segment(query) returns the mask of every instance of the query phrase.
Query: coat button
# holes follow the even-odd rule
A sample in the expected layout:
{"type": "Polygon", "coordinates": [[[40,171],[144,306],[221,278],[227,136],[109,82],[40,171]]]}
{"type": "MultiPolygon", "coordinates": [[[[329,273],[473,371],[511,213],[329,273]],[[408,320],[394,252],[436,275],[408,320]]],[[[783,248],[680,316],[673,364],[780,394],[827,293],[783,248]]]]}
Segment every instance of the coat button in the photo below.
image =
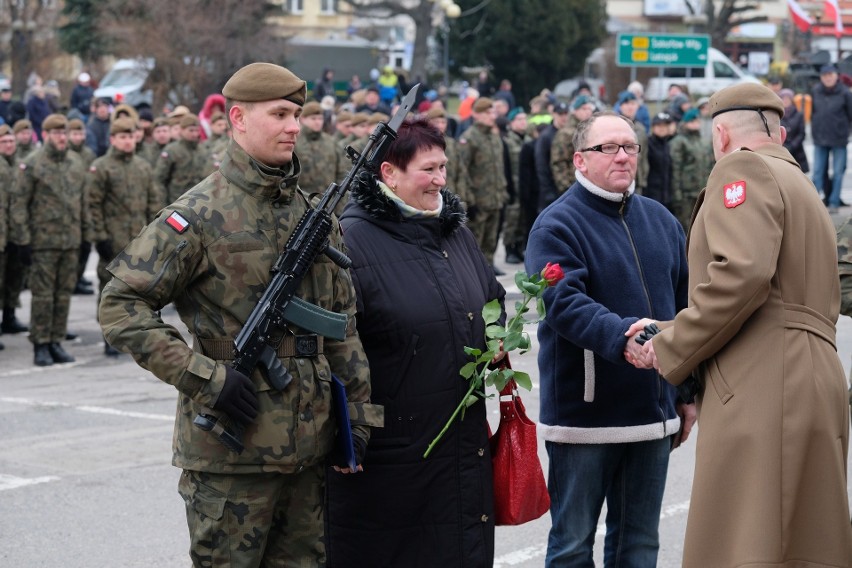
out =
{"type": "Polygon", "coordinates": [[[442,253],[444,257],[444,258],[448,258],[448,254],[446,250],[443,250],[442,253]]]}
{"type": "Polygon", "coordinates": [[[467,316],[471,322],[474,318],[474,314],[472,312],[468,312],[467,316]]]}
{"type": "Polygon", "coordinates": [[[489,518],[487,514],[483,514],[481,517],[481,522],[485,523],[486,522],[487,522],[489,518]]]}
{"type": "Polygon", "coordinates": [[[484,455],[484,450],[485,449],[482,448],[478,449],[477,453],[479,457],[483,457],[484,455]]]}

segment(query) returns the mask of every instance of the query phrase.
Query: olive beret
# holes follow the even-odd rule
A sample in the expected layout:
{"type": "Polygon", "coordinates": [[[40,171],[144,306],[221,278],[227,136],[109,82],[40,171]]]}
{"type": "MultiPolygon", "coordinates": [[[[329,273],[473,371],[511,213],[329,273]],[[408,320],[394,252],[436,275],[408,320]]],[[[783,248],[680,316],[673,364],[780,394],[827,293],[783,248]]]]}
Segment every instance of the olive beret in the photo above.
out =
{"type": "Polygon", "coordinates": [[[182,119],[182,115],[177,116],[173,116],[169,115],[167,118],[168,124],[170,126],[176,126],[180,125],[182,119]]]}
{"type": "Polygon", "coordinates": [[[287,100],[301,106],[305,103],[306,93],[306,83],[286,68],[274,64],[261,62],[250,64],[240,69],[227,81],[222,90],[222,94],[229,100],[244,102],[256,102],[280,99],[287,100]]]}
{"type": "Polygon", "coordinates": [[[194,126],[200,126],[199,119],[197,115],[190,113],[181,117],[179,124],[181,128],[188,128],[194,126]]]}
{"type": "Polygon", "coordinates": [[[1,125],[0,126],[0,137],[8,135],[12,133],[12,132],[8,124],[3,124],[1,125]]]}
{"type": "Polygon", "coordinates": [[[68,122],[68,130],[84,130],[86,129],[85,125],[81,119],[74,118],[68,122]]]}
{"type": "Polygon", "coordinates": [[[375,112],[369,115],[368,122],[375,124],[377,124],[380,122],[386,122],[391,118],[387,114],[379,112],[375,112]]]}
{"type": "Polygon", "coordinates": [[[323,110],[321,104],[315,101],[311,101],[304,104],[303,109],[301,116],[306,117],[314,115],[319,115],[323,114],[323,110]]]}
{"type": "Polygon", "coordinates": [[[493,103],[492,99],[485,97],[480,97],[474,102],[473,107],[473,111],[479,113],[488,111],[492,107],[493,103]]]}
{"type": "Polygon", "coordinates": [[[120,133],[133,133],[136,129],[136,123],[131,117],[120,117],[111,122],[110,128],[110,135],[114,135],[120,133]]]}
{"type": "Polygon", "coordinates": [[[428,120],[439,118],[447,118],[447,113],[445,109],[437,106],[432,106],[427,111],[424,116],[428,120]]]}
{"type": "Polygon", "coordinates": [[[352,117],[351,121],[351,125],[354,126],[367,122],[369,119],[369,114],[362,112],[356,112],[352,117]]]}
{"type": "Polygon", "coordinates": [[[119,117],[124,116],[130,117],[135,122],[137,122],[139,117],[138,112],[135,108],[128,104],[123,103],[116,106],[112,112],[111,119],[114,120],[119,117]]]}
{"type": "Polygon", "coordinates": [[[339,122],[344,122],[351,121],[353,116],[351,112],[347,111],[340,111],[336,116],[336,121],[339,122]]]}
{"type": "Polygon", "coordinates": [[[183,105],[179,105],[173,109],[174,110],[167,115],[170,117],[180,117],[190,113],[189,108],[183,105]]]}
{"type": "Polygon", "coordinates": [[[64,115],[55,113],[47,116],[42,123],[42,131],[48,131],[56,129],[66,129],[68,123],[67,119],[64,115]]]}
{"type": "Polygon", "coordinates": [[[25,129],[31,129],[32,127],[31,121],[27,119],[20,119],[14,123],[13,128],[13,132],[16,134],[21,131],[25,129]]]}
{"type": "Polygon", "coordinates": [[[212,114],[212,115],[210,119],[211,124],[218,121],[219,120],[227,120],[227,116],[222,112],[221,111],[217,111],[212,114]]]}
{"type": "Polygon", "coordinates": [[[170,126],[169,119],[169,118],[164,116],[160,116],[160,117],[155,118],[153,122],[153,128],[156,128],[166,126],[166,127],[170,126]]]}
{"type": "Polygon", "coordinates": [[[780,97],[767,87],[761,84],[749,83],[742,83],[721,89],[711,96],[709,103],[711,115],[715,117],[720,114],[727,112],[739,110],[749,110],[758,112],[767,111],[773,111],[783,118],[784,112],[784,107],[780,97]]]}

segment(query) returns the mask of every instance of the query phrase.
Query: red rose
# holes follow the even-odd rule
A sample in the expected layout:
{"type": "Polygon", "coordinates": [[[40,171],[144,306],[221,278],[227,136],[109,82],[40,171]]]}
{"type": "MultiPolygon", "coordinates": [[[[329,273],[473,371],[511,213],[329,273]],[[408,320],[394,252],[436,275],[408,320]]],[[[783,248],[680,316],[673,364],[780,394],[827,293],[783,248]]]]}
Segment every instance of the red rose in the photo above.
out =
{"type": "Polygon", "coordinates": [[[546,281],[548,286],[554,286],[556,283],[564,278],[564,273],[559,264],[547,263],[541,273],[542,278],[546,281]]]}

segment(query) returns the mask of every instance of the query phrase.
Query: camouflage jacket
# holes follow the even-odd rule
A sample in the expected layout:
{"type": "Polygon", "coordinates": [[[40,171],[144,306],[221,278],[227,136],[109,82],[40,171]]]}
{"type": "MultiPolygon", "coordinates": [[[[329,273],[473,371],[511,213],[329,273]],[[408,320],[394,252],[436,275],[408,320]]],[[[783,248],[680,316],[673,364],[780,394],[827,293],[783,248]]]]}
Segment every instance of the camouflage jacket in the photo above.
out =
{"type": "Polygon", "coordinates": [[[33,142],[26,144],[22,144],[18,143],[16,147],[15,157],[16,161],[21,162],[31,154],[41,148],[33,142]]]}
{"type": "Polygon", "coordinates": [[[681,128],[679,132],[669,143],[669,147],[672,160],[672,201],[691,200],[696,198],[706,184],[714,163],[712,146],[701,137],[700,131],[691,131],[681,128]]]}
{"type": "Polygon", "coordinates": [[[510,167],[516,202],[517,202],[517,195],[519,191],[520,184],[519,180],[520,164],[520,152],[525,139],[524,135],[509,131],[504,138],[507,147],[510,160],[510,167]]]}
{"type": "Polygon", "coordinates": [[[502,138],[490,127],[475,123],[459,138],[459,155],[461,168],[458,187],[455,191],[462,199],[467,207],[475,206],[482,210],[496,210],[501,208],[508,198],[504,164],[502,138]]]}
{"type": "Polygon", "coordinates": [[[330,135],[323,132],[314,132],[306,129],[302,131],[297,140],[295,150],[302,168],[299,178],[299,187],[309,194],[321,193],[325,191],[330,183],[342,180],[351,164],[330,135]]]}
{"type": "Polygon", "coordinates": [[[3,155],[0,159],[0,252],[5,248],[8,241],[13,241],[13,239],[7,239],[8,231],[8,217],[12,185],[15,181],[14,174],[15,171],[9,161],[3,155]]]}
{"type": "Polygon", "coordinates": [[[168,144],[161,152],[155,168],[155,178],[165,190],[165,199],[163,206],[172,203],[188,190],[204,179],[207,168],[206,155],[199,150],[197,143],[184,140],[177,140],[168,144]]]}
{"type": "Polygon", "coordinates": [[[551,150],[551,171],[556,187],[560,194],[565,192],[576,180],[573,159],[574,152],[573,137],[574,133],[579,122],[575,115],[571,115],[568,120],[568,123],[562,128],[558,130],[553,139],[551,150]]]}
{"type": "Polygon", "coordinates": [[[31,245],[34,250],[77,250],[81,244],[83,227],[83,199],[86,173],[80,158],[68,150],[58,151],[50,143],[31,154],[19,165],[15,187],[10,202],[10,221],[9,232],[14,235],[15,242],[20,245],[31,245]]]}
{"type": "Polygon", "coordinates": [[[69,142],[68,145],[68,151],[73,152],[79,156],[85,168],[88,168],[97,157],[92,149],[85,145],[85,143],[78,145],[74,145],[69,142]]]}
{"type": "Polygon", "coordinates": [[[152,170],[155,168],[166,145],[161,145],[155,141],[143,143],[142,149],[136,153],[141,157],[151,166],[152,170]]]}
{"type": "Polygon", "coordinates": [[[850,316],[852,316],[852,217],[848,217],[838,230],[837,235],[837,246],[838,264],[840,279],[840,287],[841,301],[840,314],[850,316]]]}
{"type": "MultiPolygon", "coordinates": [[[[198,412],[209,412],[222,389],[228,359],[204,355],[203,341],[216,340],[231,345],[269,282],[271,267],[309,204],[306,196],[297,188],[299,166],[296,158],[286,172],[264,173],[239,145],[232,141],[220,169],[160,213],[107,268],[115,276],[103,290],[99,316],[108,344],[132,354],[139,364],[180,391],[174,438],[174,465],[187,469],[221,472],[291,472],[322,462],[332,447],[336,425],[332,416],[330,383],[332,371],[346,383],[354,434],[369,439],[369,425],[382,425],[381,408],[370,404],[369,368],[355,325],[355,296],[350,274],[321,254],[299,287],[297,296],[328,310],[349,315],[345,341],[325,339],[321,354],[310,357],[280,356],[281,361],[295,379],[283,392],[274,391],[257,368],[251,378],[258,391],[260,414],[244,433],[245,450],[239,455],[227,450],[215,437],[191,424],[198,412]],[[189,348],[176,329],[162,321],[157,312],[172,301],[194,340],[194,349],[189,348]]],[[[338,226],[329,237],[332,247],[345,250],[338,226]]],[[[286,339],[306,332],[290,325],[286,339]]]]}
{"type": "Polygon", "coordinates": [[[445,135],[445,141],[446,145],[445,154],[447,158],[446,173],[446,187],[454,193],[458,193],[459,179],[461,172],[461,166],[459,156],[459,146],[457,140],[445,135]]]}
{"type": "Polygon", "coordinates": [[[106,240],[112,241],[113,250],[117,252],[122,249],[155,217],[161,206],[163,198],[160,186],[153,180],[153,172],[146,161],[133,153],[120,152],[115,147],[111,147],[105,156],[96,159],[90,166],[86,186],[86,205],[88,210],[89,226],[87,240],[95,243],[106,240]]]}
{"type": "MultiPolygon", "coordinates": [[[[648,180],[649,165],[648,156],[648,137],[644,127],[640,122],[631,120],[634,133],[636,134],[637,142],[641,147],[640,153],[637,157],[636,190],[641,194],[642,190],[647,186],[648,180]]],[[[706,173],[709,177],[710,170],[706,173]]],[[[703,184],[699,190],[704,187],[703,184]]]]}

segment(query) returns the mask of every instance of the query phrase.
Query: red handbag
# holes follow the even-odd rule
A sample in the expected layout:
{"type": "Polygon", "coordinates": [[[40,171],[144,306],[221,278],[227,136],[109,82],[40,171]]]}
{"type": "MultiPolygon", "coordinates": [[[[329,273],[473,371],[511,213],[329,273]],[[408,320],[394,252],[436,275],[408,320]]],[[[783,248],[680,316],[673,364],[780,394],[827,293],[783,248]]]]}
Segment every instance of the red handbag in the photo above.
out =
{"type": "Polygon", "coordinates": [[[500,405],[501,415],[498,429],[490,439],[493,472],[495,525],[518,525],[537,519],[549,510],[550,499],[537,451],[536,424],[527,417],[524,405],[517,393],[517,384],[511,379],[500,393],[500,405]]]}

